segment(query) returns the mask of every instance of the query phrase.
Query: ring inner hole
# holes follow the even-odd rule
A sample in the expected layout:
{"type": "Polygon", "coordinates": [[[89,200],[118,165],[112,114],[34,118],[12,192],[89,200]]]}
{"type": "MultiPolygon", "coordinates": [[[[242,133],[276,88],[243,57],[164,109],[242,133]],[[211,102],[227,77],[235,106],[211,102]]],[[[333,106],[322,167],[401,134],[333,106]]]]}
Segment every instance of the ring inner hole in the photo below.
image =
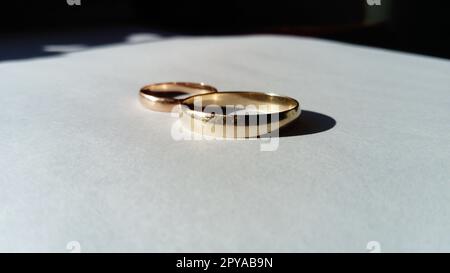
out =
{"type": "Polygon", "coordinates": [[[182,100],[191,96],[195,94],[199,94],[210,93],[211,91],[206,89],[200,88],[196,88],[191,86],[177,85],[165,84],[167,85],[153,86],[149,91],[148,93],[154,96],[162,98],[170,98],[180,100],[182,100]]]}

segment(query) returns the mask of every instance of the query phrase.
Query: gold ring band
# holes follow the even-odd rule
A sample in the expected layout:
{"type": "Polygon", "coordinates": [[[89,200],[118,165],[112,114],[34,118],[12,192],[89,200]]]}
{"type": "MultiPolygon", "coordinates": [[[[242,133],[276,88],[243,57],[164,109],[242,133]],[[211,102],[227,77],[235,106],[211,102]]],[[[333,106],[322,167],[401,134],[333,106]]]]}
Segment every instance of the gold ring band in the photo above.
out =
{"type": "Polygon", "coordinates": [[[168,112],[172,111],[173,107],[179,105],[183,99],[178,99],[174,97],[186,94],[190,94],[194,95],[214,93],[218,91],[215,87],[202,83],[180,82],[168,82],[166,83],[159,83],[147,85],[140,89],[140,102],[146,107],[150,109],[155,111],[168,112]]]}
{"type": "Polygon", "coordinates": [[[288,124],[297,118],[301,112],[299,102],[293,98],[267,93],[248,91],[229,91],[208,94],[204,94],[192,96],[185,99],[181,102],[181,112],[180,117],[183,127],[198,134],[222,138],[247,138],[260,136],[274,131],[288,124]]]}

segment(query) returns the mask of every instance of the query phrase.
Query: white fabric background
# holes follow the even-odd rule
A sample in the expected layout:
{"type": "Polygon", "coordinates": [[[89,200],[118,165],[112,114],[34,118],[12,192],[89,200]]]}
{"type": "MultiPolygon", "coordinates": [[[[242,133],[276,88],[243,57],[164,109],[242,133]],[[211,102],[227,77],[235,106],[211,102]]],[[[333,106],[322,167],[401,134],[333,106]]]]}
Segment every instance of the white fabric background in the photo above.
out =
{"type": "Polygon", "coordinates": [[[82,251],[346,251],[365,252],[368,241],[379,241],[382,251],[450,251],[450,61],[305,38],[276,36],[198,37],[177,37],[138,43],[122,43],[99,46],[78,52],[38,58],[5,61],[0,64],[0,251],[46,251],[67,252],[66,244],[74,240],[80,242],[82,251]],[[272,91],[297,98],[304,109],[331,116],[337,124],[329,130],[313,134],[282,137],[277,152],[260,152],[260,141],[174,141],[170,131],[175,119],[169,115],[146,110],[138,102],[137,90],[145,83],[179,81],[206,82],[223,90],[255,90],[272,91]]]}

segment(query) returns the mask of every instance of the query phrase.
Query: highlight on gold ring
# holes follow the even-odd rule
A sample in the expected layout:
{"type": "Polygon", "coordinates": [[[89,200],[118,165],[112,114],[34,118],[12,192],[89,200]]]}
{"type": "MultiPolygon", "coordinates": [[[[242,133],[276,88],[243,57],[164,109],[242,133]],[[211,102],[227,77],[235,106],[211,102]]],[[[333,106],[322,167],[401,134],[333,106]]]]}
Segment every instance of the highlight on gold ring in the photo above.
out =
{"type": "Polygon", "coordinates": [[[217,89],[214,87],[203,83],[183,82],[168,82],[164,83],[149,84],[145,86],[140,89],[139,96],[141,104],[146,107],[154,111],[166,112],[170,112],[176,106],[180,104],[183,99],[176,98],[177,96],[189,94],[193,95],[213,93],[217,92],[217,89]]]}

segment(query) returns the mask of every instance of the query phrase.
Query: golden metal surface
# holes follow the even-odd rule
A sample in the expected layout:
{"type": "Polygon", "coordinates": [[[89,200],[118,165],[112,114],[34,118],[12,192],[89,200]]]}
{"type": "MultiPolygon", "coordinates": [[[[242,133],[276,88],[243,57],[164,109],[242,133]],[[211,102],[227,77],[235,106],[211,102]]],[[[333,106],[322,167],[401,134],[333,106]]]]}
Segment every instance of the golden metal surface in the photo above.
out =
{"type": "Polygon", "coordinates": [[[221,138],[244,138],[255,137],[269,133],[278,129],[288,124],[297,118],[301,112],[299,102],[293,98],[267,93],[248,91],[237,92],[233,91],[227,91],[208,94],[197,95],[189,97],[181,102],[182,107],[180,116],[182,124],[185,128],[199,134],[221,138]]]}
{"type": "Polygon", "coordinates": [[[173,107],[179,105],[183,99],[177,99],[176,97],[181,95],[190,94],[194,95],[201,94],[216,93],[217,89],[211,86],[202,83],[180,82],[169,82],[165,83],[150,84],[145,86],[140,89],[140,102],[146,107],[150,109],[155,111],[168,112],[172,111],[173,107]]]}

